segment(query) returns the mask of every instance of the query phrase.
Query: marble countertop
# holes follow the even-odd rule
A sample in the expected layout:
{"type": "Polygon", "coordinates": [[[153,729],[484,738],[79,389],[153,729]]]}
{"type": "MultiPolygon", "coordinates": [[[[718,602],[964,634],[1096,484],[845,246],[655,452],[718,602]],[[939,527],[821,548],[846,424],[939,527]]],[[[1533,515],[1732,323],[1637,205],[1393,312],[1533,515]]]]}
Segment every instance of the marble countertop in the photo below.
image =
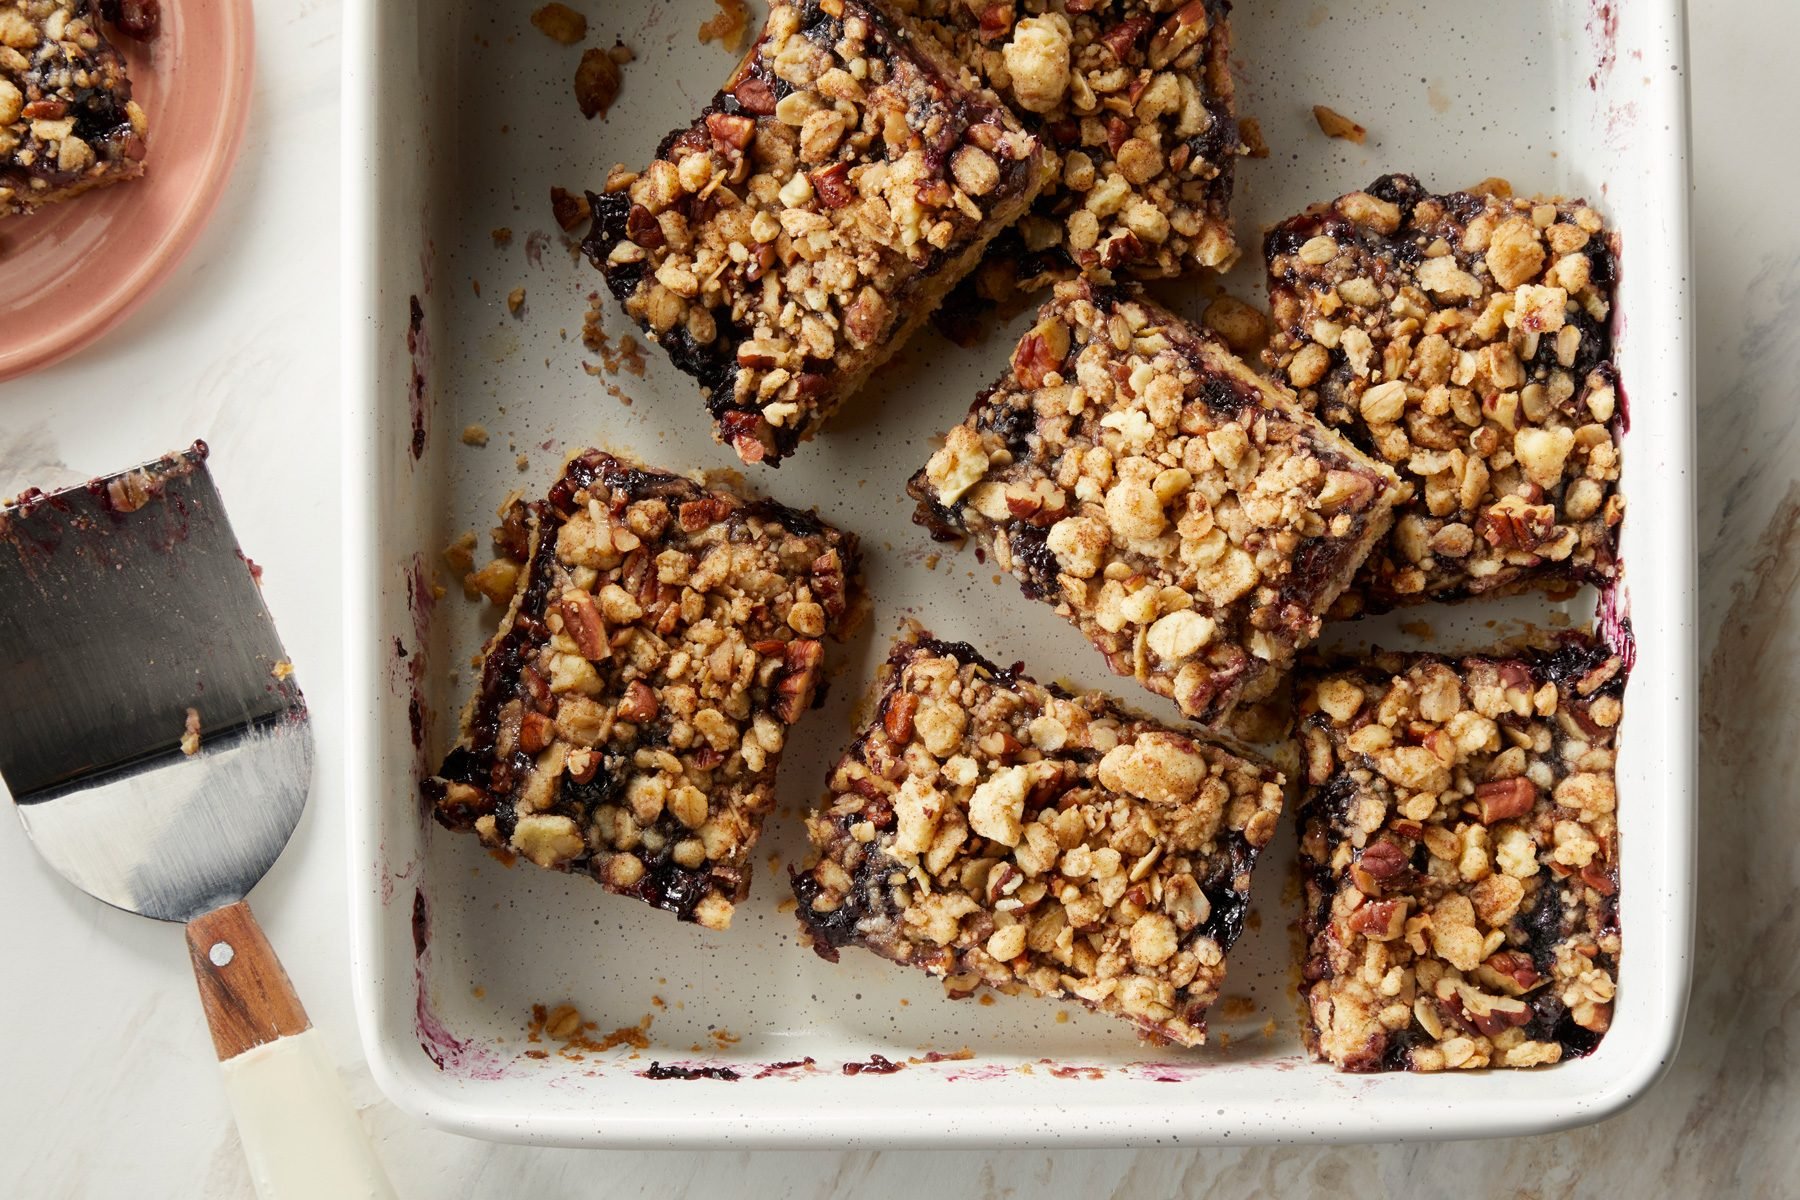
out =
{"type": "MultiPolygon", "coordinates": [[[[1800,229],[1788,207],[1800,188],[1800,158],[1785,150],[1800,94],[1787,49],[1800,39],[1800,9],[1788,0],[1694,1],[1690,27],[1699,376],[1702,714],[1700,879],[1730,883],[1699,896],[1698,969],[1683,1047],[1670,1074],[1633,1109],[1597,1127],[1531,1139],[1435,1145],[1031,1153],[682,1153],[564,1151],[488,1145],[425,1128],[382,1101],[360,1060],[347,974],[340,738],[321,730],[319,785],[290,847],[254,896],[259,914],[343,1070],[403,1197],[1021,1195],[1443,1195],[1447,1189],[1492,1196],[1791,1195],[1800,1173],[1800,1008],[1800,807],[1793,799],[1800,745],[1789,722],[1800,698],[1800,322],[1800,229]]],[[[216,220],[160,296],[81,359],[0,387],[0,495],[117,467],[146,451],[206,437],[241,540],[266,567],[265,589],[316,709],[340,709],[336,274],[339,14],[331,0],[263,0],[256,97],[245,152],[216,220]]],[[[0,1194],[25,1197],[241,1198],[252,1194],[177,928],[150,924],[99,905],[55,879],[11,821],[0,822],[1,1027],[10,1033],[0,1063],[0,1194]]]]}

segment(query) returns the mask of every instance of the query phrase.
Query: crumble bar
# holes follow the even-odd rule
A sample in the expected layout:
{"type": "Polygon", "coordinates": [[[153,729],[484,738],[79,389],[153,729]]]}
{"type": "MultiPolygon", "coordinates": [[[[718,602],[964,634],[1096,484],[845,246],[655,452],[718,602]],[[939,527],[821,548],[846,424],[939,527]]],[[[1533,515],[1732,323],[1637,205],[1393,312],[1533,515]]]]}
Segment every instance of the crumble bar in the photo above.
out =
{"type": "Polygon", "coordinates": [[[1283,799],[1281,774],[1268,764],[1125,712],[1100,694],[1071,695],[992,664],[966,645],[939,642],[914,626],[901,636],[890,657],[875,717],[830,775],[827,806],[807,818],[816,859],[792,875],[803,936],[828,961],[849,943],[944,978],[951,996],[967,996],[981,985],[1073,1000],[1133,1024],[1145,1038],[1191,1046],[1205,1041],[1205,1010],[1217,999],[1229,949],[1242,929],[1255,858],[1274,832],[1283,799]]]}
{"type": "Polygon", "coordinates": [[[993,298],[1079,273],[1102,284],[1124,277],[1155,278],[1230,267],[1239,253],[1228,221],[1236,158],[1246,152],[1235,117],[1228,4],[1220,0],[1096,0],[1065,5],[1044,0],[913,0],[917,16],[1043,135],[1060,157],[1059,172],[1024,219],[998,241],[977,275],[978,289],[993,298]]]}
{"type": "Polygon", "coordinates": [[[94,0],[0,0],[0,216],[22,214],[92,189],[142,174],[146,125],[143,110],[132,100],[125,62],[101,31],[94,0]]]}
{"type": "Polygon", "coordinates": [[[1535,200],[1496,194],[1429,195],[1412,176],[1392,175],[1276,226],[1265,238],[1274,333],[1267,360],[1321,417],[1398,469],[1415,491],[1351,592],[1352,607],[1374,612],[1414,600],[1456,598],[1544,581],[1599,582],[1614,576],[1623,499],[1617,492],[1621,406],[1608,325],[1615,271],[1613,242],[1598,213],[1579,201],[1535,200]]]}
{"type": "Polygon", "coordinates": [[[668,136],[642,175],[616,170],[603,195],[588,195],[594,221],[583,248],[633,318],[702,386],[720,438],[746,462],[777,463],[817,429],[909,335],[976,262],[992,235],[1023,213],[1050,170],[1043,146],[930,37],[904,20],[858,0],[776,1],[761,37],[697,122],[668,136]]]}
{"type": "Polygon", "coordinates": [[[749,886],[752,850],[773,799],[774,779],[788,729],[811,706],[820,686],[824,638],[846,632],[858,560],[855,538],[824,525],[815,515],[702,487],[685,477],[645,470],[594,449],[573,457],[544,502],[512,504],[502,530],[528,560],[499,630],[487,645],[477,691],[464,714],[461,739],[424,789],[443,825],[474,829],[485,844],[518,853],[541,867],[589,872],[609,891],[634,897],[711,928],[724,928],[749,886]]]}
{"type": "Polygon", "coordinates": [[[1113,669],[1176,701],[1186,716],[1217,724],[1237,704],[1268,696],[1300,647],[1316,637],[1322,617],[1389,525],[1400,486],[1394,474],[1298,408],[1291,396],[1252,372],[1217,339],[1133,293],[1062,282],[1015,350],[1010,367],[907,486],[920,505],[914,519],[943,540],[972,533],[991,545],[997,564],[1017,576],[1026,595],[1052,604],[1096,645],[1113,669]]]}
{"type": "Polygon", "coordinates": [[[1499,658],[1380,653],[1357,665],[1304,671],[1297,679],[1298,735],[1307,777],[1300,818],[1307,952],[1302,987],[1309,1011],[1306,1041],[1315,1055],[1351,1072],[1535,1066],[1593,1050],[1610,1024],[1619,953],[1615,746],[1625,674],[1620,657],[1582,635],[1572,635],[1554,650],[1499,658]]]}

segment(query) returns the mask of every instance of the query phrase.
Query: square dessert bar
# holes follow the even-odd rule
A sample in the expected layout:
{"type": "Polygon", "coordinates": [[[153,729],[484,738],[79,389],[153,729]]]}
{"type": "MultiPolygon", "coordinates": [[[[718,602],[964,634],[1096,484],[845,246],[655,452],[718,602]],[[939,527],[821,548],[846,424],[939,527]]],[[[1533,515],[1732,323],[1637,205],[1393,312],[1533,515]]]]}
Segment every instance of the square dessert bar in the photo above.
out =
{"type": "Polygon", "coordinates": [[[846,0],[802,4],[776,0],[760,39],[697,122],[666,137],[649,167],[636,176],[616,169],[603,195],[589,195],[594,221],[583,247],[631,316],[703,387],[719,436],[747,462],[777,463],[805,439],[883,362],[971,268],[996,232],[1020,216],[1050,170],[1045,149],[928,34],[872,5],[846,0]]]}
{"type": "Polygon", "coordinates": [[[1352,603],[1371,612],[1419,599],[1447,599],[1544,582],[1599,582],[1614,575],[1623,498],[1617,492],[1622,409],[1608,326],[1615,272],[1614,246],[1599,215],[1580,201],[1519,199],[1496,192],[1431,196],[1412,177],[1395,175],[1280,224],[1265,238],[1274,333],[1267,357],[1311,409],[1399,470],[1414,492],[1352,591],[1352,603]]]}
{"type": "Polygon", "coordinates": [[[981,985],[1066,998],[1133,1023],[1144,1037],[1189,1046],[1205,1041],[1205,1011],[1217,998],[1228,952],[1243,926],[1254,861],[1273,833],[1283,801],[1281,773],[1248,756],[1122,711],[1099,694],[1070,695],[994,665],[965,645],[940,642],[914,627],[901,637],[889,660],[875,716],[830,776],[827,806],[807,819],[816,861],[793,877],[803,935],[828,961],[849,943],[944,978],[951,996],[966,996],[981,985]]]}
{"type": "Polygon", "coordinates": [[[145,114],[133,100],[124,60],[101,32],[96,0],[0,0],[0,216],[20,213],[143,173],[145,114]]]}
{"type": "Polygon", "coordinates": [[[1043,135],[1060,157],[1059,173],[1017,227],[1005,233],[979,275],[982,291],[1003,296],[1009,286],[1047,282],[1079,273],[1104,284],[1123,277],[1156,278],[1229,267],[1238,254],[1228,214],[1236,160],[1245,151],[1234,114],[1229,6],[1224,0],[1096,0],[1082,4],[1027,0],[1017,4],[975,0],[913,0],[917,16],[1043,135]],[[1006,282],[997,288],[989,272],[999,273],[1006,282]]]}
{"type": "Polygon", "coordinates": [[[424,790],[445,826],[474,829],[486,845],[520,854],[542,867],[589,872],[609,891],[630,895],[711,928],[724,928],[749,886],[752,851],[768,809],[787,731],[811,706],[820,682],[824,636],[841,636],[855,607],[856,541],[807,513],[701,486],[686,478],[639,468],[591,449],[571,459],[547,498],[511,515],[510,526],[528,532],[527,561],[508,612],[486,649],[477,690],[464,714],[461,739],[424,790]]]}
{"type": "Polygon", "coordinates": [[[1186,715],[1216,724],[1239,702],[1266,698],[1388,525],[1401,488],[1394,474],[1300,409],[1289,394],[1254,374],[1215,338],[1134,294],[1063,282],[1013,353],[1010,370],[984,394],[908,486],[920,505],[915,519],[943,539],[969,534],[991,544],[998,565],[1018,576],[1026,595],[1051,603],[1102,651],[1113,670],[1175,700],[1186,715]]]}
{"type": "Polygon", "coordinates": [[[1620,658],[1582,635],[1570,635],[1557,649],[1509,657],[1377,653],[1365,663],[1304,671],[1297,679],[1298,727],[1307,785],[1300,816],[1307,950],[1302,988],[1309,1012],[1306,1040],[1315,1055],[1348,1071],[1433,1070],[1550,1064],[1592,1051],[1610,1025],[1619,951],[1615,741],[1626,675],[1620,658]]]}

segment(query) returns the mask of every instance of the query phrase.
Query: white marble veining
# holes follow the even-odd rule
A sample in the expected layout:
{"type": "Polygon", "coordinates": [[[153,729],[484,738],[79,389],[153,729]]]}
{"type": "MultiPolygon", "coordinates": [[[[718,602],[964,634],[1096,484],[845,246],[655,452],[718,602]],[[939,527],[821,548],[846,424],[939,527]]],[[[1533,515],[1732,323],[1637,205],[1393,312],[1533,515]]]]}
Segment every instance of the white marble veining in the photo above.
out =
{"type": "MultiPolygon", "coordinates": [[[[1698,971],[1683,1050],[1669,1075],[1634,1109],[1596,1128],[1511,1142],[1167,1152],[658,1154],[563,1151],[484,1145],[424,1128],[381,1102],[360,1063],[346,972],[341,743],[329,725],[321,727],[319,784],[293,844],[252,899],[350,1082],[404,1197],[1216,1195],[1786,1197],[1800,1192],[1800,806],[1793,797],[1800,747],[1792,727],[1800,677],[1800,455],[1795,454],[1800,387],[1800,229],[1791,212],[1800,179],[1790,131],[1800,100],[1789,48],[1800,38],[1800,8],[1790,0],[1695,1],[1691,29],[1695,249],[1700,372],[1703,720],[1698,971]]],[[[0,387],[0,494],[114,467],[143,450],[206,437],[241,539],[266,567],[265,590],[318,712],[339,709],[336,273],[338,9],[326,0],[266,0],[260,6],[259,82],[245,154],[215,223],[159,298],[79,361],[0,387]]],[[[51,875],[10,821],[0,822],[0,1144],[0,1196],[238,1198],[250,1193],[176,927],[154,926],[91,902],[51,875]]]]}

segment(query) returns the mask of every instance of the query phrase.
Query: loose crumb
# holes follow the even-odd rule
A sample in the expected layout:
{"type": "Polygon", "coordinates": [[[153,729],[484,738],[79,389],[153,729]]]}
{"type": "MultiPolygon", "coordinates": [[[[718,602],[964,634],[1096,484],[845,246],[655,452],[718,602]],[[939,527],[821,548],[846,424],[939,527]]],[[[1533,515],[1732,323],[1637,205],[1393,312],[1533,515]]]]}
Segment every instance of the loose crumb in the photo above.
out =
{"type": "Polygon", "coordinates": [[[481,294],[481,286],[479,280],[471,277],[471,284],[473,292],[478,298],[481,294]]]}
{"type": "Polygon", "coordinates": [[[529,463],[528,457],[524,454],[520,452],[515,459],[515,467],[521,471],[528,469],[529,463]]]}
{"type": "Polygon", "coordinates": [[[516,316],[520,313],[524,305],[525,297],[525,289],[521,286],[511,290],[506,299],[507,307],[510,313],[516,316]]]}
{"type": "Polygon", "coordinates": [[[588,30],[587,18],[581,13],[561,3],[552,2],[544,5],[533,12],[530,19],[532,25],[562,45],[573,45],[585,40],[588,30]]]}
{"type": "Polygon", "coordinates": [[[1270,151],[1262,132],[1259,120],[1253,117],[1246,117],[1239,121],[1239,133],[1248,157],[1264,160],[1270,156],[1270,151]]]}
{"type": "Polygon", "coordinates": [[[184,754],[191,757],[197,754],[200,748],[200,735],[201,731],[200,714],[196,708],[190,707],[185,710],[184,730],[180,740],[180,748],[184,754]]]}
{"type": "Polygon", "coordinates": [[[1258,309],[1230,295],[1221,295],[1212,301],[1202,315],[1202,325],[1220,336],[1235,353],[1244,358],[1255,358],[1269,341],[1269,323],[1267,317],[1258,309]]]}
{"type": "Polygon", "coordinates": [[[291,677],[294,672],[293,664],[288,660],[284,659],[276,662],[271,670],[271,675],[278,680],[285,680],[291,677]]]}
{"type": "Polygon", "coordinates": [[[592,47],[584,52],[574,76],[573,88],[581,114],[589,120],[598,115],[603,119],[618,96],[622,85],[622,77],[618,63],[607,49],[592,47]]]}
{"type": "Polygon", "coordinates": [[[445,563],[452,571],[462,574],[472,572],[474,568],[474,550],[476,543],[476,533],[472,530],[465,530],[441,552],[445,563]]]}
{"type": "Polygon", "coordinates": [[[1366,128],[1360,124],[1326,106],[1314,105],[1311,110],[1319,127],[1328,137],[1350,141],[1357,144],[1363,144],[1367,134],[1366,128]]]}
{"type": "Polygon", "coordinates": [[[478,423],[466,425],[461,434],[461,440],[463,444],[473,447],[485,447],[490,439],[486,427],[478,423]]]}
{"type": "Polygon", "coordinates": [[[743,0],[715,0],[719,11],[699,27],[698,40],[703,44],[712,41],[718,41],[722,48],[733,53],[741,50],[749,19],[749,9],[743,0]]]}
{"type": "Polygon", "coordinates": [[[510,227],[497,227],[491,231],[490,235],[493,243],[497,248],[507,245],[512,241],[513,233],[510,227]]]}

